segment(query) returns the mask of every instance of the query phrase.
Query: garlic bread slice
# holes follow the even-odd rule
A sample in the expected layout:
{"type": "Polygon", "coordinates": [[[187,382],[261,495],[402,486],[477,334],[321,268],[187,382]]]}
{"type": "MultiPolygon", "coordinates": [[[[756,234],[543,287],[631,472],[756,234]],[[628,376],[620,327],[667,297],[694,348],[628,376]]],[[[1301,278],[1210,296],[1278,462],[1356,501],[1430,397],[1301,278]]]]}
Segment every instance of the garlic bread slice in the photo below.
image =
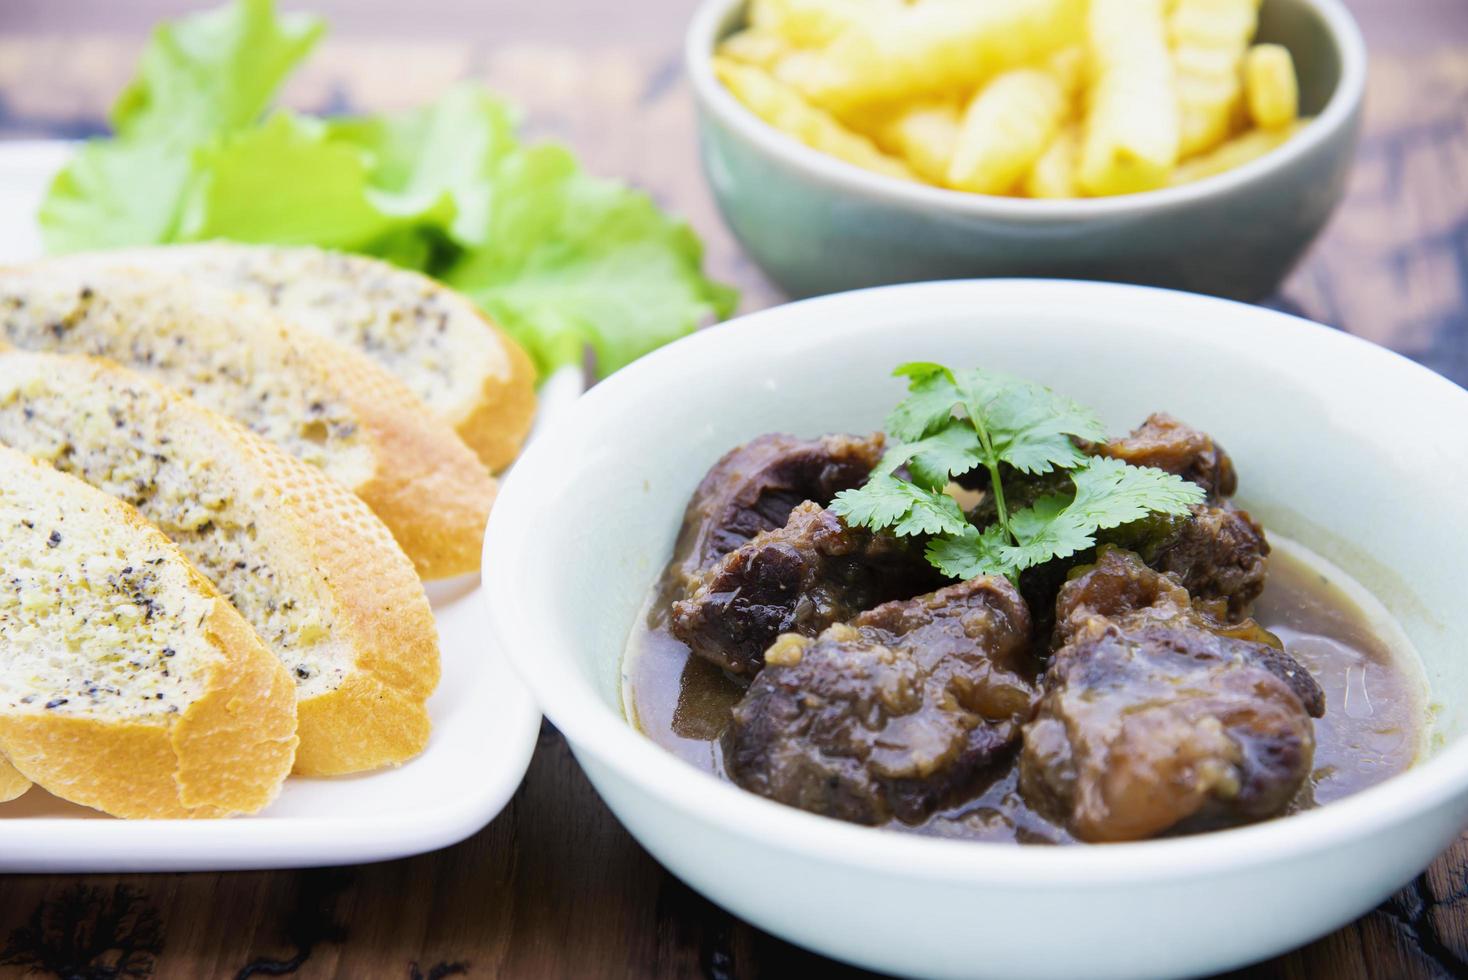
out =
{"type": "Polygon", "coordinates": [[[292,322],[355,349],[398,378],[477,453],[486,466],[497,472],[513,461],[528,432],[535,411],[534,368],[527,354],[464,296],[423,275],[372,258],[305,247],[276,247],[215,242],[134,249],[66,258],[66,262],[137,265],[173,271],[189,278],[233,289],[266,304],[292,322]]]}
{"type": "Polygon", "coordinates": [[[258,811],[274,799],[291,768],[296,745],[295,701],[288,673],[236,611],[167,538],[128,505],[23,454],[0,446],[0,545],[7,584],[0,592],[0,751],[21,775],[63,798],[122,817],[214,817],[258,811]]]}
{"type": "Polygon", "coordinates": [[[413,568],[388,531],[363,502],[315,469],[186,397],[138,373],[98,359],[11,351],[0,353],[0,444],[26,452],[128,503],[162,530],[249,622],[291,675],[298,702],[300,744],[295,767],[300,774],[336,775],[398,764],[420,753],[429,738],[429,720],[425,702],[439,681],[438,641],[432,610],[413,568]]]}
{"type": "Polygon", "coordinates": [[[0,340],[27,349],[107,357],[163,381],[319,468],[361,497],[388,526],[423,578],[441,578],[477,570],[484,526],[497,486],[470,449],[397,380],[359,353],[289,323],[266,308],[233,292],[168,272],[132,266],[100,268],[59,260],[0,270],[0,340]]]}

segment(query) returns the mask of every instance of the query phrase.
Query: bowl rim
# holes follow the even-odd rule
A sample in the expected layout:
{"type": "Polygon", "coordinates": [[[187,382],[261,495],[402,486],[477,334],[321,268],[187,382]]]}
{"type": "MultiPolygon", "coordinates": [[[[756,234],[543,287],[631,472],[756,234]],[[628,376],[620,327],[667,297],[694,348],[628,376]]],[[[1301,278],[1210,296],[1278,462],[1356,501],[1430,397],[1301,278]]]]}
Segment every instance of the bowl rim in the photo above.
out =
{"type": "Polygon", "coordinates": [[[1286,142],[1262,156],[1221,173],[1179,186],[1116,196],[1049,200],[978,194],[909,181],[873,172],[812,148],[768,124],[740,103],[714,76],[711,56],[722,25],[731,12],[749,0],[702,0],[685,35],[684,64],[698,105],[767,155],[779,159],[814,180],[824,181],[846,192],[864,194],[892,205],[953,212],[978,217],[1063,221],[1150,212],[1227,195],[1247,184],[1286,168],[1315,151],[1348,125],[1363,104],[1367,67],[1366,46],[1358,24],[1340,0],[1289,0],[1316,12],[1326,26],[1341,63],[1341,76],[1322,111],[1286,142]]]}
{"type": "Polygon", "coordinates": [[[1468,737],[1459,738],[1405,773],[1328,806],[1258,824],[1187,837],[1100,846],[1053,848],[931,838],[845,823],[766,800],[686,763],[632,727],[623,714],[603,701],[567,646],[565,670],[546,651],[556,634],[553,601],[525,587],[535,576],[524,574],[543,545],[543,510],[557,495],[538,491],[565,479],[563,462],[574,451],[583,422],[618,414],[617,401],[680,378],[692,363],[723,363],[721,352],[801,327],[801,321],[844,324],[885,300],[918,309],[929,298],[1034,302],[1075,312],[1121,302],[1149,308],[1148,323],[1180,330],[1211,310],[1228,312],[1252,333],[1293,334],[1348,360],[1366,359],[1379,375],[1395,374],[1424,401],[1450,399],[1456,412],[1468,419],[1468,392],[1424,367],[1372,343],[1296,317],[1232,301],[1142,286],[1060,280],[992,279],[908,284],[880,287],[806,300],[748,315],[717,329],[702,331],[648,355],[596,386],[526,451],[504,483],[485,536],[484,597],[491,629],[548,719],[562,731],[579,760],[592,760],[614,771],[648,797],[734,839],[866,871],[934,881],[999,883],[1014,888],[1098,887],[1189,878],[1212,872],[1233,872],[1306,855],[1377,833],[1447,804],[1468,790],[1468,737]]]}

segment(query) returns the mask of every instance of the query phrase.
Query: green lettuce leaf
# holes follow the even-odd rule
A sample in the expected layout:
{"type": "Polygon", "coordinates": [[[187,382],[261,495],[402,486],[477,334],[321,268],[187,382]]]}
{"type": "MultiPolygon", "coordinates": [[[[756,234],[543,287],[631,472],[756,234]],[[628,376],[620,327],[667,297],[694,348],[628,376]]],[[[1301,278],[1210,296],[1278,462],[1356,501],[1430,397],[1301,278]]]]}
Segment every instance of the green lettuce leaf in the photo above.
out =
{"type": "Polygon", "coordinates": [[[237,0],[227,6],[160,25],[143,57],[138,76],[122,93],[111,115],[116,137],[87,143],[56,179],[40,211],[43,238],[52,252],[223,238],[255,243],[307,244],[374,255],[442,279],[466,292],[525,346],[544,375],[564,364],[581,364],[589,345],[603,375],[735,308],[736,294],[703,276],[701,243],[686,225],[666,215],[642,192],[585,174],[567,149],[519,144],[516,111],[477,86],[455,86],[433,104],[403,114],[321,119],[270,109],[275,92],[318,40],[324,27],[314,16],[277,14],[272,0],[237,0]]]}
{"type": "Polygon", "coordinates": [[[325,31],[324,21],[307,14],[276,15],[273,0],[238,0],[231,4],[157,26],[142,58],[138,76],[125,88],[114,105],[110,121],[118,135],[125,138],[165,137],[198,140],[253,124],[265,111],[285,77],[306,57],[325,31]]]}
{"type": "Polygon", "coordinates": [[[507,105],[476,85],[459,85],[448,90],[436,103],[403,114],[333,119],[328,123],[331,140],[352,145],[369,154],[374,164],[369,175],[372,188],[392,202],[389,206],[399,213],[426,212],[448,198],[455,213],[443,223],[442,231],[467,248],[482,245],[489,230],[489,210],[497,166],[516,149],[516,114],[507,105]]]}
{"type": "Polygon", "coordinates": [[[379,194],[371,187],[372,157],[352,144],[327,140],[324,124],[315,119],[278,111],[262,124],[217,140],[196,153],[198,176],[184,205],[177,236],[181,241],[226,238],[250,243],[311,244],[333,249],[363,251],[403,227],[452,219],[454,203],[447,195],[418,198],[379,194]]]}
{"type": "Polygon", "coordinates": [[[272,0],[238,0],[234,4],[158,26],[142,58],[139,73],[118,98],[110,116],[117,138],[89,141],[55,179],[39,215],[43,240],[50,253],[112,248],[177,240],[180,214],[197,172],[195,150],[217,137],[256,122],[285,76],[307,55],[325,29],[319,18],[297,14],[277,17],[272,0]]]}
{"type": "Polygon", "coordinates": [[[512,154],[498,167],[482,246],[469,250],[444,273],[445,281],[469,294],[524,345],[543,369],[581,361],[584,344],[592,346],[600,375],[614,371],[645,353],[692,331],[705,317],[726,317],[736,304],[733,292],[704,278],[700,270],[702,249],[689,227],[662,214],[647,195],[582,173],[568,150],[544,144],[512,154]]]}
{"type": "Polygon", "coordinates": [[[191,155],[164,142],[91,141],[82,146],[65,168],[55,177],[38,215],[44,246],[52,253],[118,248],[173,240],[186,187],[193,172],[191,155]]]}

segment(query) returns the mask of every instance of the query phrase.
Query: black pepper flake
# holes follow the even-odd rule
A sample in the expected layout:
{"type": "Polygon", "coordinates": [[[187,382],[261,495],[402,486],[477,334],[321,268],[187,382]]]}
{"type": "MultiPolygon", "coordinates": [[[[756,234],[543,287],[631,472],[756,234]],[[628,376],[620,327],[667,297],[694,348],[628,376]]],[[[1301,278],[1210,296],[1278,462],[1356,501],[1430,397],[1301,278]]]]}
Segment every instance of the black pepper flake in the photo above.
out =
{"type": "Polygon", "coordinates": [[[62,536],[58,530],[53,530],[49,536],[47,542],[48,547],[53,549],[59,546],[62,540],[62,536]]]}
{"type": "Polygon", "coordinates": [[[63,697],[50,700],[45,705],[45,709],[53,709],[68,703],[68,699],[63,697]]]}
{"type": "Polygon", "coordinates": [[[306,668],[298,666],[295,670],[297,677],[301,679],[307,679],[310,675],[306,668]]]}

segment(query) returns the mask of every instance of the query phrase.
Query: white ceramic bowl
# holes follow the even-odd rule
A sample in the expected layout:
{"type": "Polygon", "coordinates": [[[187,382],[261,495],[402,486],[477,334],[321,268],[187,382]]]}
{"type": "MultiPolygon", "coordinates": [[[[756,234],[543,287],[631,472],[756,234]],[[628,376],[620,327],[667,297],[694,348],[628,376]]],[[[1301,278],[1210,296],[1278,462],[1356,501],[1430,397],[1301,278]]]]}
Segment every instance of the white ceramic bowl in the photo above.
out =
{"type": "Polygon", "coordinates": [[[1467,552],[1468,393],[1392,352],[1294,317],[1225,301],[1137,287],[1073,282],[989,280],[896,286],[801,302],[736,320],[660,349],[594,388],[520,460],[497,501],[486,538],[486,591],[493,628],[546,714],[563,733],[605,801],[650,853],[691,886],[764,929],[830,956],[886,971],[932,976],[1141,978],[1223,970],[1298,946],[1362,914],[1423,869],[1468,822],[1468,697],[1468,606],[1462,594],[1467,552]],[[1058,848],[949,841],[845,824],[767,801],[687,765],[627,725],[620,702],[620,658],[639,606],[669,556],[687,498],[705,471],[726,450],[762,432],[870,431],[904,390],[888,372],[908,359],[989,366],[1040,380],[1099,410],[1114,431],[1163,408],[1215,434],[1237,461],[1244,504],[1267,524],[1343,566],[1387,605],[1420,651],[1438,705],[1433,757],[1387,784],[1317,810],[1241,829],[1145,843],[1058,848]]]}
{"type": "Polygon", "coordinates": [[[1178,188],[1108,198],[1049,201],[978,195],[908,182],[866,171],[808,147],[761,121],[716,81],[709,58],[717,41],[742,22],[745,0],[704,0],[687,33],[684,62],[698,109],[700,145],[704,168],[725,219],[748,253],[789,295],[804,296],[895,282],[963,277],[1034,275],[1128,281],[1255,300],[1271,294],[1319,232],[1343,193],[1360,125],[1367,57],[1359,30],[1340,0],[1263,0],[1258,38],[1290,47],[1299,72],[1302,110],[1315,119],[1278,150],[1226,173],[1178,188]]]}

